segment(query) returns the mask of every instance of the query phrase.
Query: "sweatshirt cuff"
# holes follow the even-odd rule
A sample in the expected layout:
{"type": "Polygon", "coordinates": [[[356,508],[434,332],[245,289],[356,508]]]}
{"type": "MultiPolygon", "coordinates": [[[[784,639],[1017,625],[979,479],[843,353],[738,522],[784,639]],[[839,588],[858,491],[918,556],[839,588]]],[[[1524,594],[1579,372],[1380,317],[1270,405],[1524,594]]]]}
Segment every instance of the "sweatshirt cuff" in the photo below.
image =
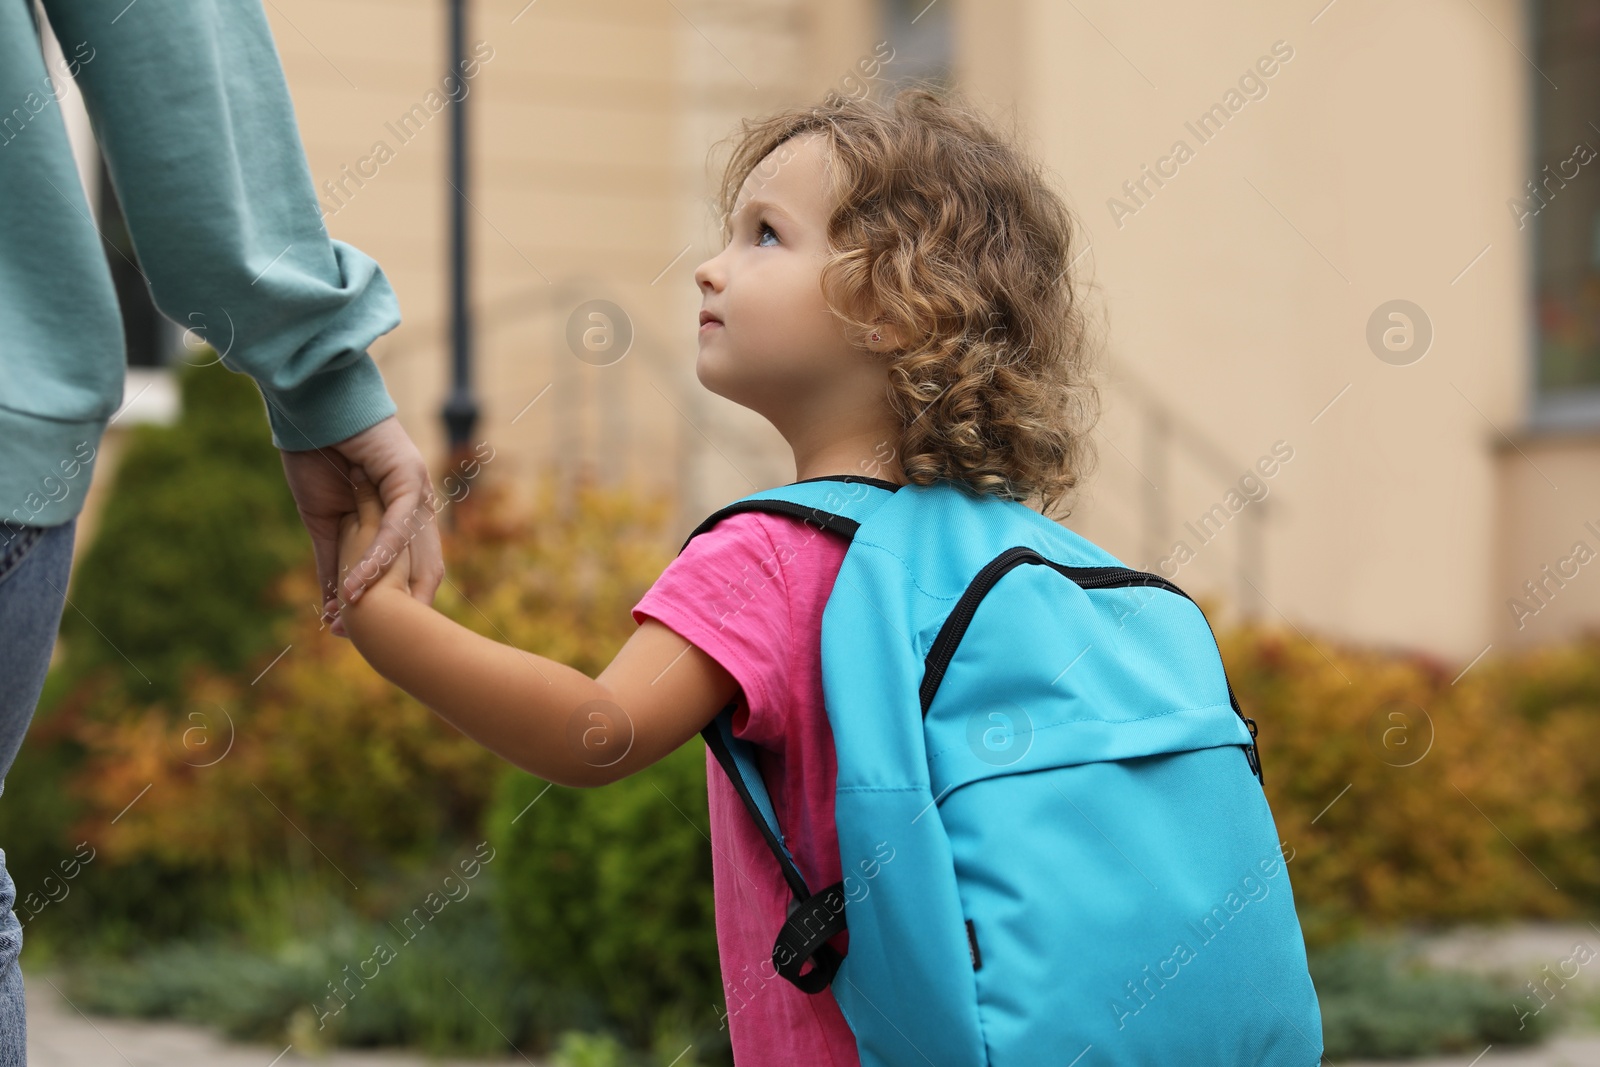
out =
{"type": "Polygon", "coordinates": [[[281,450],[300,451],[323,447],[346,439],[396,413],[396,406],[388,393],[380,372],[370,355],[363,352],[357,360],[343,367],[313,375],[301,386],[287,390],[270,390],[258,383],[267,407],[273,444],[281,450]]]}

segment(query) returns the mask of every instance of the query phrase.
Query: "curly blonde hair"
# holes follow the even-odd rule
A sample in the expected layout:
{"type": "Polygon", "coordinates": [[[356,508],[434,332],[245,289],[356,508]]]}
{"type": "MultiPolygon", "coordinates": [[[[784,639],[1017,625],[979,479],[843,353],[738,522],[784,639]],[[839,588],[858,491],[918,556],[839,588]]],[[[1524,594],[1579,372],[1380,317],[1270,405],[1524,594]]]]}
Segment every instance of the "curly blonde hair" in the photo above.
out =
{"type": "Polygon", "coordinates": [[[839,97],[742,122],[717,193],[725,237],[746,177],[772,152],[793,137],[814,131],[825,135],[834,207],[827,227],[830,255],[822,271],[822,291],[833,312],[855,337],[892,326],[903,344],[888,355],[889,402],[900,427],[901,468],[910,482],[923,486],[943,478],[1016,501],[1038,500],[1046,516],[1076,487],[1095,461],[1089,435],[1099,415],[1099,394],[1091,376],[1091,333],[1071,269],[1078,254],[1074,217],[1035,163],[955,92],[915,82],[881,99],[839,97]]]}

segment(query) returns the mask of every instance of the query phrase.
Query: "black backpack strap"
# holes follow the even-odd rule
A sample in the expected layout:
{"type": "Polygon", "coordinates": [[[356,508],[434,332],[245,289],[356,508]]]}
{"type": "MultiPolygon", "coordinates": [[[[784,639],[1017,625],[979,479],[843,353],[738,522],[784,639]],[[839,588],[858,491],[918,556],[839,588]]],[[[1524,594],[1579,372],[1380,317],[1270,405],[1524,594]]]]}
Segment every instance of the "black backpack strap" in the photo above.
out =
{"type": "MultiPolygon", "coordinates": [[[[725,517],[745,511],[760,511],[787,515],[831,529],[847,538],[853,538],[860,524],[856,519],[812,506],[787,500],[767,498],[742,498],[712,513],[688,535],[680,551],[696,536],[709,530],[725,517]]],[[[899,487],[884,480],[862,476],[842,475],[813,478],[790,484],[796,485],[819,481],[832,481],[873,485],[892,492],[899,487]]]]}
{"type": "Polygon", "coordinates": [[[736,701],[730,703],[700,733],[727,775],[778,862],[781,871],[794,897],[789,908],[789,917],[775,940],[772,958],[778,973],[804,992],[814,994],[828,988],[843,957],[826,941],[846,928],[842,880],[815,894],[810,892],[778,828],[778,822],[755,758],[753,745],[732,735],[732,716],[736,701]],[[807,959],[814,963],[810,971],[800,973],[807,959]]]}
{"type": "Polygon", "coordinates": [[[791,902],[788,918],[778,935],[772,957],[777,972],[804,992],[816,993],[828,987],[843,957],[826,941],[846,929],[844,884],[841,880],[802,901],[791,902]],[[814,967],[803,975],[799,971],[807,959],[813,960],[814,967]]]}
{"type": "Polygon", "coordinates": [[[776,858],[782,873],[797,901],[807,900],[811,894],[778,829],[776,814],[754,758],[754,746],[732,735],[732,713],[737,704],[737,698],[725,707],[712,722],[702,729],[701,734],[712,753],[727,774],[742,802],[753,818],[763,837],[776,858]]]}

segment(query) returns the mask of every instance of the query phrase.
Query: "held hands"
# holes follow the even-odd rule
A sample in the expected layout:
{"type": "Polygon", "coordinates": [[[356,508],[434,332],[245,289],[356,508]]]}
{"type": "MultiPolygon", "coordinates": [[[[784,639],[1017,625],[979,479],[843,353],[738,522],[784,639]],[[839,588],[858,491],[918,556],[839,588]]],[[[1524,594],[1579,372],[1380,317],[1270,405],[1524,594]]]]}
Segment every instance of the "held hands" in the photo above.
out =
{"type": "Polygon", "coordinates": [[[353,500],[349,470],[358,465],[375,484],[385,510],[377,533],[367,542],[366,563],[396,558],[404,545],[411,545],[409,593],[424,604],[431,604],[445,573],[435,514],[442,503],[432,488],[425,459],[393,415],[337,444],[307,451],[285,451],[281,453],[286,479],[314,548],[324,620],[331,620],[334,635],[345,636],[343,624],[332,616],[347,595],[358,602],[362,585],[359,575],[376,573],[371,566],[351,566],[353,561],[344,561],[344,597],[335,588],[341,520],[351,512],[353,500]]]}
{"type": "Polygon", "coordinates": [[[375,553],[368,555],[382,523],[384,511],[377,489],[360,466],[353,466],[348,470],[356,502],[356,511],[345,515],[339,522],[337,551],[338,593],[341,619],[352,603],[346,589],[351,572],[364,584],[363,602],[376,589],[388,588],[410,593],[412,581],[409,542],[402,541],[397,553],[386,544],[379,544],[375,553]]]}

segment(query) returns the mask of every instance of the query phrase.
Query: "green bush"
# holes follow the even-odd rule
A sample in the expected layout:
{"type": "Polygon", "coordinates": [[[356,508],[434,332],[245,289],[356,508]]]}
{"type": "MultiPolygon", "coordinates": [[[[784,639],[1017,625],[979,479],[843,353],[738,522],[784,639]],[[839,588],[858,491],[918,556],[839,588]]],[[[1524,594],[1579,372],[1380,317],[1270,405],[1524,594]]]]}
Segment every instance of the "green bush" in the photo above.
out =
{"type": "Polygon", "coordinates": [[[231,1037],[255,1040],[277,1039],[291,1013],[316,997],[328,962],[321,954],[290,950],[273,957],[226,945],[176,943],[147,952],[132,961],[108,960],[71,970],[65,984],[71,999],[86,1010],[104,1015],[178,1019],[219,1028],[231,1037]]]}
{"type": "Polygon", "coordinates": [[[507,1042],[534,1047],[551,1044],[552,1035],[574,1025],[601,1025],[598,1006],[538,990],[511,966],[492,907],[482,889],[494,875],[485,870],[478,890],[447,904],[425,925],[402,926],[408,913],[399,910],[377,923],[345,913],[310,937],[304,932],[267,950],[236,938],[167,944],[124,959],[90,957],[69,963],[65,976],[67,994],[85,1010],[113,1015],[176,1018],[217,1028],[234,1038],[271,1041],[291,1039],[302,1047],[407,1045],[438,1053],[496,1054],[509,1051],[507,1042]]]}
{"type": "Polygon", "coordinates": [[[273,626],[288,608],[273,601],[271,593],[280,575],[309,554],[310,544],[285,481],[279,452],[273,445],[261,395],[250,379],[219,366],[186,366],[177,372],[182,408],[175,424],[135,426],[113,477],[116,481],[99,517],[94,539],[73,571],[70,594],[77,610],[65,613],[61,631],[75,674],[92,669],[108,670],[141,699],[169,699],[181,693],[185,666],[196,663],[237,671],[271,642],[273,626]]]}
{"type": "Polygon", "coordinates": [[[627,1048],[620,1040],[609,1034],[572,1031],[562,1034],[556,1051],[555,1060],[557,1067],[625,1067],[630,1059],[627,1048]]]}
{"type": "Polygon", "coordinates": [[[1394,948],[1376,944],[1355,942],[1310,953],[1310,968],[1321,1004],[1326,1058],[1335,1060],[1347,1057],[1390,1059],[1444,1052],[1476,1051],[1487,1045],[1526,1045],[1543,1040],[1553,1027],[1553,1016],[1541,1013],[1521,1022],[1516,1007],[1520,993],[1509,985],[1474,974],[1434,970],[1405,962],[1394,948]]]}
{"type": "Polygon", "coordinates": [[[489,834],[504,864],[496,895],[511,950],[522,969],[541,984],[597,992],[631,1041],[643,1045],[668,1027],[709,1033],[720,1031],[723,998],[715,935],[704,750],[697,740],[643,771],[597,790],[564,788],[521,773],[506,778],[489,817],[489,834]]]}
{"type": "Polygon", "coordinates": [[[605,1008],[589,991],[542,986],[514,961],[488,892],[496,874],[486,864],[473,890],[444,906],[426,926],[403,926],[408,913],[399,909],[377,923],[343,912],[327,926],[303,931],[267,950],[238,938],[168,944],[125,959],[94,957],[72,961],[62,976],[66,993],[84,1010],[108,1015],[175,1018],[221,1030],[230,1037],[267,1042],[289,1040],[306,1052],[338,1046],[406,1045],[436,1054],[499,1055],[514,1049],[576,1067],[694,1067],[717,1062],[717,1041],[668,1026],[659,1027],[651,1052],[637,1051],[611,1032],[605,1008]]]}

